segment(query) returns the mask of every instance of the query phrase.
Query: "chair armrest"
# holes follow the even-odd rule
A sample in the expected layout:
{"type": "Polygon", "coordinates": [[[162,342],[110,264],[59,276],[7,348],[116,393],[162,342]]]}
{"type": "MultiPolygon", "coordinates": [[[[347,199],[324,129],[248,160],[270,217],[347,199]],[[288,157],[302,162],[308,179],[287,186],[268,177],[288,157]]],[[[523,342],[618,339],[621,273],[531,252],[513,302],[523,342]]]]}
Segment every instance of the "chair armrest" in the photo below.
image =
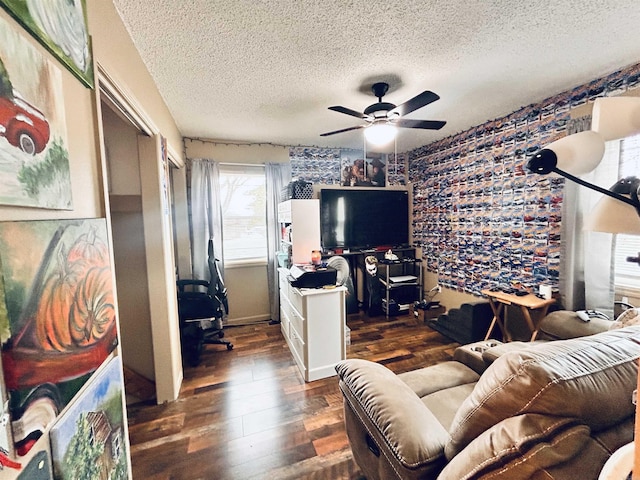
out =
{"type": "Polygon", "coordinates": [[[209,282],[205,280],[189,279],[180,279],[182,280],[177,280],[177,282],[176,283],[180,292],[183,292],[186,286],[201,286],[207,288],[208,288],[209,284],[209,282]]]}
{"type": "Polygon", "coordinates": [[[378,445],[386,455],[391,456],[405,467],[412,468],[420,468],[439,461],[443,458],[444,445],[448,438],[448,433],[436,417],[413,391],[389,369],[377,363],[359,359],[351,359],[339,363],[335,368],[341,379],[340,386],[346,401],[364,423],[368,432],[383,445],[378,445]]]}

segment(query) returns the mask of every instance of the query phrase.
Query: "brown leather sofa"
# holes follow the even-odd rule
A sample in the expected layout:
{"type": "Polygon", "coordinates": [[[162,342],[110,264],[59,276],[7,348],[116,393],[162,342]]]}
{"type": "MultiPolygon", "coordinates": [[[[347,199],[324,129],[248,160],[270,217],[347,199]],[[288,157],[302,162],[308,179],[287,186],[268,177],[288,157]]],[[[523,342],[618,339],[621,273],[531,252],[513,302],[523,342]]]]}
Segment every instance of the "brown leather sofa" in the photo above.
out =
{"type": "MultiPolygon", "coordinates": [[[[640,326],[590,334],[608,328],[606,323],[566,324],[567,313],[552,317],[561,327],[561,334],[579,338],[549,341],[558,335],[558,328],[552,326],[546,334],[546,341],[500,345],[479,350],[480,356],[487,359],[486,370],[471,368],[461,361],[454,360],[397,375],[382,365],[359,359],[345,360],[337,366],[344,403],[346,429],[355,460],[367,479],[428,479],[451,480],[476,479],[577,479],[597,479],[602,466],[614,451],[633,440],[634,412],[632,393],[636,386],[640,353],[640,326]],[[492,349],[502,349],[497,356],[492,349]]],[[[463,360],[469,357],[463,354],[456,357],[463,360]]]]}

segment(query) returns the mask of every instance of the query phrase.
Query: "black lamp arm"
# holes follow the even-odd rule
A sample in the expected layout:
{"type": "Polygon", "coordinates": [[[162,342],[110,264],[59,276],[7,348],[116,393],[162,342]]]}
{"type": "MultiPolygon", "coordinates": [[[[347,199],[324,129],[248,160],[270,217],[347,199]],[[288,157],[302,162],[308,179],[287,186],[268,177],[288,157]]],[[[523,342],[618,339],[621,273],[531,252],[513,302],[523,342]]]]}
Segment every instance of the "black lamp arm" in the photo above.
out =
{"type": "Polygon", "coordinates": [[[615,199],[630,205],[635,208],[640,215],[640,202],[631,198],[626,197],[620,194],[585,181],[569,173],[559,169],[555,166],[550,170],[574,182],[615,199]]]}

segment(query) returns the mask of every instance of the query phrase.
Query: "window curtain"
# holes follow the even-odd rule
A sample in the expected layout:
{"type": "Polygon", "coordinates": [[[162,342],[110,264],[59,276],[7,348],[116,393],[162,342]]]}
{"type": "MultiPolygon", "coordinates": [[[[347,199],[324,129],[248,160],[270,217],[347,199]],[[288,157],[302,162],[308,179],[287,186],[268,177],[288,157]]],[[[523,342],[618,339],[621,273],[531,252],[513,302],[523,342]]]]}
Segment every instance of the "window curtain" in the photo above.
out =
{"type": "MultiPolygon", "coordinates": [[[[589,232],[583,231],[584,220],[601,197],[600,193],[566,180],[564,193],[562,226],[563,250],[560,284],[560,289],[563,294],[563,307],[570,310],[591,309],[599,310],[612,317],[614,304],[614,239],[612,234],[600,232],[589,232]]],[[[606,142],[606,149],[603,159],[595,170],[581,177],[582,179],[608,189],[619,179],[620,163],[620,141],[606,142]]]]}
{"type": "Polygon", "coordinates": [[[219,164],[213,160],[205,159],[193,159],[191,173],[191,189],[190,198],[192,218],[192,253],[193,277],[197,279],[204,279],[209,280],[208,255],[208,239],[213,239],[215,257],[219,260],[220,271],[224,272],[222,225],[222,215],[221,200],[219,194],[219,164]]]}
{"type": "Polygon", "coordinates": [[[281,191],[291,180],[291,167],[289,163],[268,163],[265,165],[267,224],[267,264],[268,284],[270,304],[270,316],[273,322],[279,321],[279,291],[278,266],[276,253],[280,248],[280,229],[278,221],[278,204],[281,200],[281,191]]]}

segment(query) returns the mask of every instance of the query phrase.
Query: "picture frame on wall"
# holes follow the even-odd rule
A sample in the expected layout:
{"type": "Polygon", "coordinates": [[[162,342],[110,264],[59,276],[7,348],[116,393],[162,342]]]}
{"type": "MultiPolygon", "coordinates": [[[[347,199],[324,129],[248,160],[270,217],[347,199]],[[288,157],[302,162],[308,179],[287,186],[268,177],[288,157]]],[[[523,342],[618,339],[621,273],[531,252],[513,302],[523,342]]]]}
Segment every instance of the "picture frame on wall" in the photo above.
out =
{"type": "Polygon", "coordinates": [[[362,150],[351,150],[343,149],[341,152],[341,185],[347,187],[351,186],[368,187],[385,187],[387,183],[387,155],[383,153],[371,152],[365,152],[362,150]]]}
{"type": "Polygon", "coordinates": [[[368,179],[372,187],[385,187],[387,182],[387,154],[372,152],[367,152],[366,165],[368,179]]]}
{"type": "Polygon", "coordinates": [[[94,73],[92,55],[91,40],[88,30],[88,25],[86,11],[86,0],[63,0],[53,1],[31,0],[0,0],[0,5],[19,22],[22,26],[62,63],[88,88],[94,88],[94,73]]]}

